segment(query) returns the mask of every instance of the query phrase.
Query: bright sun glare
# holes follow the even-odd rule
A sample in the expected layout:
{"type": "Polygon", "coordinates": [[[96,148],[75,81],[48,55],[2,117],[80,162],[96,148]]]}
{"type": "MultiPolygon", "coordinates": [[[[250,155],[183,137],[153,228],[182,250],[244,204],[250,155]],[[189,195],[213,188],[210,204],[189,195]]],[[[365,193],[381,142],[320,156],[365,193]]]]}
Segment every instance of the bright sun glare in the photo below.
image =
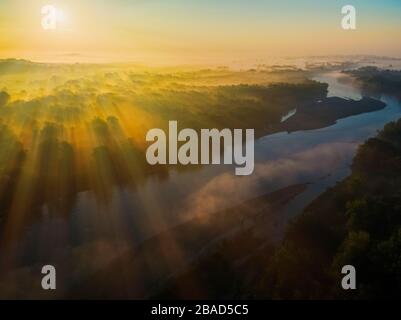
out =
{"type": "Polygon", "coordinates": [[[67,17],[66,13],[62,10],[61,9],[57,9],[57,11],[56,18],[58,23],[66,23],[67,21],[67,17]]]}
{"type": "Polygon", "coordinates": [[[42,20],[42,28],[45,30],[54,30],[61,27],[65,28],[68,22],[68,17],[66,13],[62,9],[49,5],[42,7],[42,13],[43,17],[42,20]]]}

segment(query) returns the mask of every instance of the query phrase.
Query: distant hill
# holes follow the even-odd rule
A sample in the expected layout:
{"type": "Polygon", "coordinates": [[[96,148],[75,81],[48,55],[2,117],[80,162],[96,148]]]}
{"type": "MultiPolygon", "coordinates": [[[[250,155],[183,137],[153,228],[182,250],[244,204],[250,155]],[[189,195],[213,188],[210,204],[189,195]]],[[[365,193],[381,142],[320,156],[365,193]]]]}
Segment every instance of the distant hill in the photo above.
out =
{"type": "Polygon", "coordinates": [[[31,71],[36,69],[37,70],[47,65],[45,64],[32,62],[27,60],[19,59],[3,59],[5,60],[0,60],[0,75],[10,73],[17,73],[31,71]]]}

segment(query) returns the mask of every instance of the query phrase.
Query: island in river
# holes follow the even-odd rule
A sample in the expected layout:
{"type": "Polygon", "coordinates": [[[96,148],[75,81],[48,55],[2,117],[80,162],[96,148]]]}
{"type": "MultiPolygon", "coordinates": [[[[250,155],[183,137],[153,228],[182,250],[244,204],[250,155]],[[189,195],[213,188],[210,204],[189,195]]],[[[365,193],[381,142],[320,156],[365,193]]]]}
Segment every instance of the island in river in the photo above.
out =
{"type": "Polygon", "coordinates": [[[311,103],[305,104],[300,106],[296,109],[296,113],[278,126],[280,132],[282,130],[290,132],[302,130],[310,130],[317,129],[329,126],[335,123],[339,119],[363,113],[376,111],[385,108],[386,104],[378,100],[366,97],[364,97],[358,101],[336,97],[327,97],[329,98],[320,99],[311,103]]]}

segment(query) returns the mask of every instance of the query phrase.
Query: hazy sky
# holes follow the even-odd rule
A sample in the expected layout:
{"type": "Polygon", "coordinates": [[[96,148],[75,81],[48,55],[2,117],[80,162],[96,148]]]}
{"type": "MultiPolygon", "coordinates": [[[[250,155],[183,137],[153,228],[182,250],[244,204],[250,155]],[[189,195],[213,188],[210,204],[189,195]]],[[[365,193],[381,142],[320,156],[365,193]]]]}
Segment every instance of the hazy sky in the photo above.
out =
{"type": "Polygon", "coordinates": [[[349,0],[345,1],[297,0],[163,0],[0,0],[0,57],[35,58],[41,60],[63,59],[67,57],[71,59],[96,58],[149,62],[174,60],[189,63],[198,59],[211,60],[255,59],[268,56],[350,54],[368,54],[401,56],[401,0],[349,0]],[[65,18],[55,31],[44,31],[41,25],[41,7],[46,4],[53,4],[64,12],[65,18]],[[344,31],[341,27],[341,7],[346,4],[355,5],[357,12],[357,31],[344,31]]]}

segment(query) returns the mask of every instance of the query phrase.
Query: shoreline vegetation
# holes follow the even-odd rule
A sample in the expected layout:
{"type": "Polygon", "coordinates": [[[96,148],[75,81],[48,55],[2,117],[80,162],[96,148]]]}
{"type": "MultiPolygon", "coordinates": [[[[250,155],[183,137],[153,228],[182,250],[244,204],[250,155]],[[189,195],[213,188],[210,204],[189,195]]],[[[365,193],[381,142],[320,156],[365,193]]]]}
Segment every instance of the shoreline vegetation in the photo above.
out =
{"type": "Polygon", "coordinates": [[[353,77],[358,83],[360,87],[362,94],[373,97],[378,96],[385,94],[391,95],[397,97],[395,98],[401,99],[401,94],[400,90],[401,86],[401,70],[386,70],[380,69],[376,67],[365,67],[354,70],[344,71],[344,73],[349,75],[353,77]]]}

